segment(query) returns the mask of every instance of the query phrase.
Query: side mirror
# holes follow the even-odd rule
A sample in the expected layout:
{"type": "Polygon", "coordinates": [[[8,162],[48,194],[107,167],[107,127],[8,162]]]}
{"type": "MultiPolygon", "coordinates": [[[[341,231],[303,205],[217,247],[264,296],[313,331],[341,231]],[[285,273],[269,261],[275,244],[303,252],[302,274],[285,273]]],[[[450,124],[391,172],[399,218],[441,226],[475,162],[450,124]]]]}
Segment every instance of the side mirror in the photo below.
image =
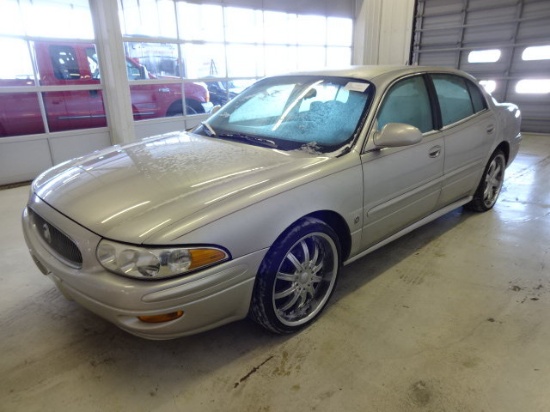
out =
{"type": "Polygon", "coordinates": [[[397,147],[413,145],[420,142],[422,139],[422,134],[419,129],[411,125],[400,123],[387,123],[380,132],[375,133],[373,141],[376,146],[380,148],[385,147],[397,147]]]}

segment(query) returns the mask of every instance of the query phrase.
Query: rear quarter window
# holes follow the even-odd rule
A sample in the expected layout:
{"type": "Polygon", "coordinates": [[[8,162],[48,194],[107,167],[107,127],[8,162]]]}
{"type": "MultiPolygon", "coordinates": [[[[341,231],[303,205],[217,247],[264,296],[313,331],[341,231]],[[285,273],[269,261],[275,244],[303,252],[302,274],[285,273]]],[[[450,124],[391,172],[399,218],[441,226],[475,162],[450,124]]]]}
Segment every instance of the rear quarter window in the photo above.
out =
{"type": "Polygon", "coordinates": [[[479,86],[470,81],[466,81],[469,90],[475,113],[485,110],[487,108],[487,104],[485,98],[480,90],[479,86]]]}

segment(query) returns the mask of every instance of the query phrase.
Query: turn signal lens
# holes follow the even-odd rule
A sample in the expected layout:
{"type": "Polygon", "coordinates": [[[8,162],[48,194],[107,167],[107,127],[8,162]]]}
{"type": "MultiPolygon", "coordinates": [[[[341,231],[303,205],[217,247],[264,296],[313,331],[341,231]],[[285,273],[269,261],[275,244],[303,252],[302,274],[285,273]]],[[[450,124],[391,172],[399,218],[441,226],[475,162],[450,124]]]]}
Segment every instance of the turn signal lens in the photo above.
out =
{"type": "Polygon", "coordinates": [[[178,311],[165,314],[155,315],[147,316],[149,315],[138,316],[138,319],[143,322],[148,323],[159,323],[168,322],[179,318],[183,316],[184,312],[180,310],[178,311]]]}
{"type": "Polygon", "coordinates": [[[195,269],[204,266],[210,265],[217,262],[226,259],[226,254],[222,250],[216,249],[190,249],[191,265],[189,266],[189,270],[195,269]]]}

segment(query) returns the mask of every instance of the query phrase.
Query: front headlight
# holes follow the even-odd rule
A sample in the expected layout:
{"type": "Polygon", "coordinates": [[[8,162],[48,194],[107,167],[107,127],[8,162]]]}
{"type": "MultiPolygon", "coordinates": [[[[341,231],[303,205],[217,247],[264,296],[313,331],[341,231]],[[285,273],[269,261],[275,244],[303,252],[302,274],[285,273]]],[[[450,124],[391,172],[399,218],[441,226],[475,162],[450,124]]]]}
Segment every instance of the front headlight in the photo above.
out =
{"type": "Polygon", "coordinates": [[[228,253],[221,249],[213,247],[157,247],[144,247],[122,244],[107,240],[102,240],[97,247],[96,256],[103,267],[111,272],[130,277],[142,279],[159,279],[173,277],[218,263],[229,259],[228,253]]]}

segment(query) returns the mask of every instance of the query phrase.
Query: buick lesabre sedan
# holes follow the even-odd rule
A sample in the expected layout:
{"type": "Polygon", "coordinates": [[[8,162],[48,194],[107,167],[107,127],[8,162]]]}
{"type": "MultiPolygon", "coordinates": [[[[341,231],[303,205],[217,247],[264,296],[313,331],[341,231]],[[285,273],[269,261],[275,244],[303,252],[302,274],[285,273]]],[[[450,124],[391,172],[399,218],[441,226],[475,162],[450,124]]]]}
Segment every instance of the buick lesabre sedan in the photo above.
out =
{"type": "Polygon", "coordinates": [[[39,269],[68,297],[132,334],[151,339],[168,339],[203,331],[249,316],[270,331],[281,333],[293,332],[313,322],[321,314],[335,288],[340,268],[443,214],[462,206],[481,212],[491,209],[497,201],[507,167],[517,154],[520,141],[520,111],[512,104],[498,104],[466,73],[444,68],[378,66],[270,77],[256,82],[191,132],[170,133],[66,162],[43,173],[33,183],[29,201],[23,215],[23,229],[30,252],[39,269]]]}

